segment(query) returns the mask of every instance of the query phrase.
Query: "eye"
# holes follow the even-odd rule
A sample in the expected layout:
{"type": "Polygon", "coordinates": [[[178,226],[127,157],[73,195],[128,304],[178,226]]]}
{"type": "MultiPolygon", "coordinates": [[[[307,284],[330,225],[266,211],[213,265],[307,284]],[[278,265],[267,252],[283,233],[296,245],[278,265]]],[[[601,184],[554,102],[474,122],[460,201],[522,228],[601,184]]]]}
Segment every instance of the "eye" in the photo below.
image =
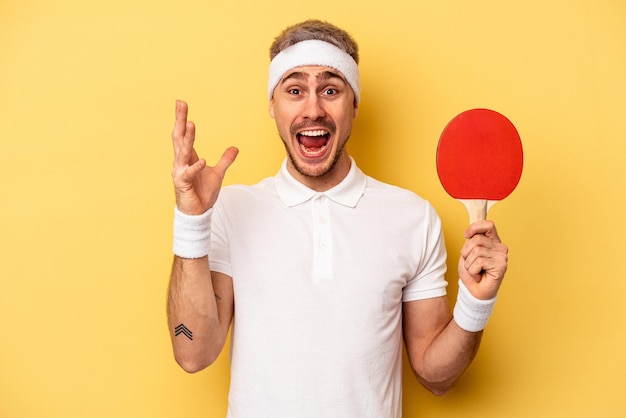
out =
{"type": "Polygon", "coordinates": [[[324,90],[324,95],[330,96],[335,95],[339,92],[338,91],[336,88],[328,88],[324,90]]]}
{"type": "Polygon", "coordinates": [[[287,92],[291,95],[299,95],[301,94],[301,90],[297,88],[292,88],[287,90],[287,92]]]}

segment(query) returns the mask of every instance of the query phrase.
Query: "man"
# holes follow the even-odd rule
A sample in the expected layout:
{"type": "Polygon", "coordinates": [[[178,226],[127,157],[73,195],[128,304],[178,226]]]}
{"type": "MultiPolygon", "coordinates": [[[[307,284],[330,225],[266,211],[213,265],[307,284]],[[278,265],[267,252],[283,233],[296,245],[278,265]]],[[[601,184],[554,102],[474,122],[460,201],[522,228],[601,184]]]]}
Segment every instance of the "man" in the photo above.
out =
{"type": "Polygon", "coordinates": [[[228,418],[330,417],[381,418],[401,416],[401,380],[402,336],[415,375],[422,384],[435,394],[443,394],[452,386],[473,359],[507,266],[507,247],[501,243],[493,222],[477,222],[467,229],[459,263],[459,293],[452,317],[446,296],[446,256],[439,218],[430,204],[412,192],[378,182],[360,171],[346,149],[360,98],[357,45],[345,31],[322,21],[307,21],[286,29],[272,44],[268,93],[270,114],[274,119],[288,155],[277,175],[252,186],[220,187],[226,171],[239,151],[230,147],[212,168],[194,152],[195,126],[187,120],[187,105],[177,101],[175,126],[172,136],[175,152],[173,178],[176,194],[174,229],[174,258],[168,300],[168,319],[176,361],[189,373],[204,369],[219,356],[232,321],[231,372],[228,418]]]}

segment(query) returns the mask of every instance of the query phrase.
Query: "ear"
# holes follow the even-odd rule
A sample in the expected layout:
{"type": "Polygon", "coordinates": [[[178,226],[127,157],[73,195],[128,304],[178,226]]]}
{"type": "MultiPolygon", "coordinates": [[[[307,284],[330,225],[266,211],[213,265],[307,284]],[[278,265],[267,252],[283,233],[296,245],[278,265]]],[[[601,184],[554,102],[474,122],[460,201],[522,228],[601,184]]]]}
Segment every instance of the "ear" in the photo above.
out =
{"type": "Polygon", "coordinates": [[[357,119],[356,118],[358,114],[358,110],[359,104],[356,100],[355,98],[354,105],[354,112],[353,119],[357,119]]]}
{"type": "Polygon", "coordinates": [[[269,113],[272,118],[275,118],[274,107],[274,101],[273,97],[272,97],[269,102],[269,113]]]}

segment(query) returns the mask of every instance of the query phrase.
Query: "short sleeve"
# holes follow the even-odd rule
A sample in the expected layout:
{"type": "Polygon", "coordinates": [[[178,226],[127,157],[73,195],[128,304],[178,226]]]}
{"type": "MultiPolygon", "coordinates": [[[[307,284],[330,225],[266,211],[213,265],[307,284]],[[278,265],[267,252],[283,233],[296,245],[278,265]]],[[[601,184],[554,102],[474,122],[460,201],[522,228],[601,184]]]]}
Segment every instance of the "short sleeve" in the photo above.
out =
{"type": "Polygon", "coordinates": [[[420,259],[416,273],[407,283],[403,290],[402,301],[407,302],[417,300],[427,299],[446,295],[447,282],[445,279],[445,274],[447,269],[446,260],[447,257],[441,222],[437,214],[432,205],[427,204],[427,208],[423,222],[423,234],[421,234],[421,254],[417,255],[420,259]]]}
{"type": "Polygon", "coordinates": [[[225,274],[232,277],[232,271],[227,236],[225,225],[224,211],[219,198],[218,198],[218,201],[214,207],[214,211],[211,221],[211,233],[209,259],[210,270],[225,274]]]}

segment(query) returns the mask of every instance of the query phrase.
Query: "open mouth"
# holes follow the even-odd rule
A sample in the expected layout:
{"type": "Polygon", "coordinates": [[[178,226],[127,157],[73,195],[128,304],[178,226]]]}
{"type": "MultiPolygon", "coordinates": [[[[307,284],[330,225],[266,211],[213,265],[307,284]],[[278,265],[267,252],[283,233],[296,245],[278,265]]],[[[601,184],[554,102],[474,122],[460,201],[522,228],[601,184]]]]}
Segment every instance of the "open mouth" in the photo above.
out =
{"type": "Polygon", "coordinates": [[[309,130],[303,131],[297,134],[297,139],[301,150],[304,155],[310,157],[315,157],[323,155],[329,142],[330,135],[328,131],[323,129],[316,130],[309,130]]]}

